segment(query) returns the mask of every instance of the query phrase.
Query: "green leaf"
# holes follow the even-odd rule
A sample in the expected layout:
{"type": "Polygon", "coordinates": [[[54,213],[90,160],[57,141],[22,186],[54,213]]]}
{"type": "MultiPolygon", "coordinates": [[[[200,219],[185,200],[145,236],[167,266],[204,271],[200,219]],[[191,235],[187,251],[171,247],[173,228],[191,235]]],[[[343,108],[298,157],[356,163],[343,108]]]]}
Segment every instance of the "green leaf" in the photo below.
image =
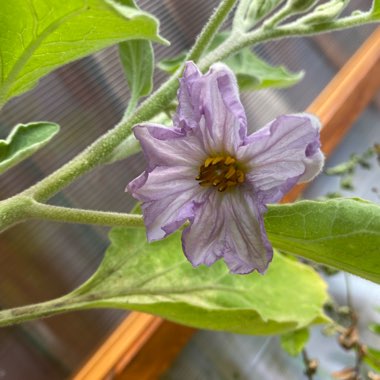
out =
{"type": "Polygon", "coordinates": [[[380,351],[370,347],[367,347],[366,352],[366,354],[363,359],[365,363],[377,371],[380,371],[380,351]]]}
{"type": "Polygon", "coordinates": [[[285,352],[292,356],[296,356],[300,354],[309,340],[309,331],[306,327],[301,329],[297,330],[281,335],[280,339],[281,343],[281,346],[285,352]]]}
{"type": "Polygon", "coordinates": [[[167,42],[158,35],[158,21],[151,15],[138,9],[133,1],[113,0],[36,0],[30,1],[18,0],[0,1],[0,12],[2,19],[0,26],[0,73],[0,106],[12,97],[16,96],[34,87],[40,78],[60,66],[122,41],[132,39],[146,39],[162,43],[167,42]]]}
{"type": "Polygon", "coordinates": [[[153,87],[153,79],[154,57],[152,46],[150,42],[145,40],[133,40],[120,43],[119,46],[119,52],[124,71],[131,94],[131,98],[132,106],[128,109],[134,109],[140,97],[149,95],[153,87]]]}
{"type": "MultiPolygon", "coordinates": [[[[240,91],[255,90],[270,88],[282,88],[292,86],[301,80],[305,73],[301,71],[297,73],[291,72],[283,66],[272,66],[267,63],[256,56],[248,47],[241,50],[233,56],[229,57],[223,61],[226,64],[233,70],[236,75],[240,91]]],[[[161,61],[158,65],[159,68],[169,73],[173,73],[179,68],[186,56],[184,52],[175,57],[161,61]]],[[[211,51],[221,44],[228,36],[227,32],[217,34],[210,46],[208,51],[211,51]]]]}
{"type": "Polygon", "coordinates": [[[296,254],[319,263],[352,273],[380,284],[380,205],[358,199],[333,199],[322,202],[314,201],[303,201],[292,204],[280,205],[271,205],[265,217],[265,224],[269,239],[275,248],[290,253],[296,254]]]}
{"type": "Polygon", "coordinates": [[[14,127],[6,140],[0,140],[0,174],[5,172],[8,169],[14,166],[31,155],[49,142],[59,131],[59,127],[56,123],[42,122],[33,122],[26,124],[19,124],[14,127]]]}
{"type": "Polygon", "coordinates": [[[282,88],[292,86],[301,80],[304,75],[303,71],[296,73],[288,71],[284,66],[272,66],[267,63],[256,56],[250,49],[247,48],[242,50],[233,56],[228,58],[224,61],[234,72],[236,74],[239,87],[241,91],[252,90],[256,90],[268,88],[282,88]]]}
{"type": "Polygon", "coordinates": [[[373,3],[371,11],[370,10],[372,18],[376,20],[379,19],[380,19],[380,0],[373,0],[373,3]]]}
{"type": "Polygon", "coordinates": [[[369,325],[369,329],[374,333],[380,335],[380,324],[376,324],[374,323],[369,325]]]}
{"type": "Polygon", "coordinates": [[[316,272],[309,267],[280,255],[276,255],[266,274],[236,275],[230,274],[224,263],[219,262],[210,267],[193,268],[185,258],[182,250],[179,232],[162,241],[150,244],[146,242],[145,231],[141,229],[114,228],[110,234],[111,244],[99,269],[89,281],[65,298],[70,305],[70,309],[96,307],[115,307],[136,310],[156,314],[173,321],[195,327],[251,334],[268,334],[281,333],[315,323],[321,323],[327,320],[321,308],[327,299],[326,285],[316,272]]]}
{"type": "Polygon", "coordinates": [[[183,52],[178,55],[172,58],[166,59],[164,59],[159,62],[158,61],[157,67],[163,71],[164,71],[171,74],[175,72],[180,66],[184,61],[186,57],[186,52],[183,52]]]}

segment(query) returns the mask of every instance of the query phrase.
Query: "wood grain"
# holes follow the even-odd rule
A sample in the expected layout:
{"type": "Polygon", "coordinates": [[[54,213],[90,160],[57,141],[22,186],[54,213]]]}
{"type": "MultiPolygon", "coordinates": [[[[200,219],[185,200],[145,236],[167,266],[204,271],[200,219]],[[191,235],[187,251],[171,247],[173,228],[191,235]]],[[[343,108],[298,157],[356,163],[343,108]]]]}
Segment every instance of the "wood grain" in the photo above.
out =
{"type": "MultiPolygon", "coordinates": [[[[95,380],[102,379],[133,380],[156,379],[169,367],[172,361],[188,340],[195,330],[166,321],[159,318],[136,312],[132,312],[119,326],[115,331],[74,377],[74,380],[95,380]]],[[[334,150],[380,88],[380,28],[378,28],[339,72],[309,107],[307,111],[316,114],[320,119],[323,126],[321,137],[323,150],[327,157],[334,150]]],[[[296,186],[282,201],[287,202],[296,200],[306,186],[296,186]]]]}

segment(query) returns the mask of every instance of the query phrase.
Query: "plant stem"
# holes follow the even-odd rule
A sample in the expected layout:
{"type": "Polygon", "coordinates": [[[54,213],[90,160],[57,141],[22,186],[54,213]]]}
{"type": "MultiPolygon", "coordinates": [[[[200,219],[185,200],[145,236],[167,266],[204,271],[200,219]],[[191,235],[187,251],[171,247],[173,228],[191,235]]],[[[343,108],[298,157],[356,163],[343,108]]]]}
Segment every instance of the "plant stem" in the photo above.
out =
{"type": "Polygon", "coordinates": [[[237,0],[226,0],[221,2],[220,6],[217,8],[200,34],[196,42],[186,58],[187,62],[189,60],[198,61],[203,53],[207,48],[212,41],[216,33],[234,6],[237,0]]]}
{"type": "Polygon", "coordinates": [[[214,62],[221,61],[230,55],[244,48],[270,40],[276,40],[281,38],[296,37],[301,37],[323,33],[332,31],[345,29],[367,23],[380,22],[371,18],[368,13],[364,13],[358,15],[346,17],[342,19],[335,20],[334,22],[329,22],[311,25],[299,24],[296,21],[273,29],[262,27],[251,32],[240,34],[233,34],[221,44],[218,48],[211,52],[201,59],[198,65],[202,71],[206,69],[214,62]]]}
{"type": "Polygon", "coordinates": [[[144,227],[143,219],[141,215],[131,214],[127,214],[112,212],[107,212],[91,210],[75,209],[42,204],[34,201],[33,204],[29,209],[29,217],[54,221],[61,222],[85,224],[90,224],[108,226],[144,227]]]}
{"type": "MultiPolygon", "coordinates": [[[[4,327],[37,319],[47,317],[65,312],[70,310],[70,306],[66,304],[64,297],[53,300],[25,306],[23,306],[5,310],[0,310],[0,327],[4,327]]],[[[78,310],[78,306],[74,309],[78,310]]]]}

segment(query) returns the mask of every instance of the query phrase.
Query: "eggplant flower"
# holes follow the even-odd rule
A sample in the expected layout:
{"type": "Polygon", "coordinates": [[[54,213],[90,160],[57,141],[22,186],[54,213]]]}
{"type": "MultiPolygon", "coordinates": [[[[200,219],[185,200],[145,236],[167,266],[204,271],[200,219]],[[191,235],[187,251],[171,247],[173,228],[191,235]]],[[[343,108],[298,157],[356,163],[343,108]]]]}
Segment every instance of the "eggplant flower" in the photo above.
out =
{"type": "Polygon", "coordinates": [[[243,274],[258,270],[261,274],[265,271],[274,253],[266,234],[263,218],[267,204],[279,201],[296,183],[310,180],[320,172],[324,159],[320,149],[319,122],[317,118],[308,114],[281,115],[253,134],[247,136],[247,121],[244,109],[240,101],[235,76],[227,66],[219,63],[212,66],[204,76],[193,62],[187,62],[178,93],[179,105],[174,120],[174,128],[152,124],[135,125],[133,132],[139,141],[148,164],[147,169],[127,186],[128,191],[141,202],[148,241],[160,240],[177,230],[186,222],[190,222],[182,234],[182,246],[187,259],[195,266],[202,264],[209,266],[222,257],[232,273],[243,274]]]}

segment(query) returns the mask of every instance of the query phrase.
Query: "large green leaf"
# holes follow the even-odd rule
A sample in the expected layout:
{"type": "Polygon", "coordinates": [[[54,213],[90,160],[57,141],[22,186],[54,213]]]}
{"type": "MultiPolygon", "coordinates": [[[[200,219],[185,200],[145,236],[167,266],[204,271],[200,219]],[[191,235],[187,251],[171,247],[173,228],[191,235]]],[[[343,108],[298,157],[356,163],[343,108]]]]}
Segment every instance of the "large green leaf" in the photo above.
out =
{"type": "Polygon", "coordinates": [[[265,225],[270,240],[275,247],[286,252],[293,253],[322,264],[328,265],[360,276],[380,284],[380,205],[358,199],[334,199],[323,202],[311,201],[303,201],[286,205],[271,205],[265,219],[265,225]]]}
{"type": "Polygon", "coordinates": [[[0,26],[0,106],[4,104],[7,100],[24,92],[35,86],[39,79],[57,67],[119,42],[131,39],[146,39],[159,42],[167,42],[158,35],[158,21],[151,15],[138,9],[131,0],[35,0],[31,1],[19,0],[0,1],[0,12],[2,16],[0,26]]]}
{"type": "Polygon", "coordinates": [[[234,275],[229,273],[225,264],[220,261],[210,267],[193,268],[183,255],[179,233],[174,234],[163,241],[147,244],[144,229],[122,228],[114,228],[110,234],[111,244],[97,272],[84,284],[73,292],[59,299],[15,309],[0,311],[0,326],[74,310],[93,308],[122,308],[152,313],[176,322],[200,328],[219,330],[248,334],[273,334],[282,333],[314,324],[329,321],[323,314],[322,308],[327,299],[326,284],[312,268],[277,253],[266,274],[234,275]]]}
{"type": "Polygon", "coordinates": [[[34,122],[26,124],[19,124],[14,127],[6,140],[0,140],[0,174],[30,156],[50,141],[59,131],[59,127],[56,123],[42,122],[34,122]]]}
{"type": "Polygon", "coordinates": [[[110,234],[111,244],[99,269],[88,282],[68,296],[71,309],[87,307],[117,307],[149,312],[183,324],[203,328],[251,334],[266,334],[277,333],[325,321],[321,307],[327,299],[326,286],[323,280],[309,267],[277,254],[266,275],[253,274],[244,276],[230,274],[224,263],[219,262],[209,268],[205,267],[193,268],[183,255],[178,232],[163,241],[150,244],[146,243],[145,232],[137,229],[115,228],[110,234]]]}

